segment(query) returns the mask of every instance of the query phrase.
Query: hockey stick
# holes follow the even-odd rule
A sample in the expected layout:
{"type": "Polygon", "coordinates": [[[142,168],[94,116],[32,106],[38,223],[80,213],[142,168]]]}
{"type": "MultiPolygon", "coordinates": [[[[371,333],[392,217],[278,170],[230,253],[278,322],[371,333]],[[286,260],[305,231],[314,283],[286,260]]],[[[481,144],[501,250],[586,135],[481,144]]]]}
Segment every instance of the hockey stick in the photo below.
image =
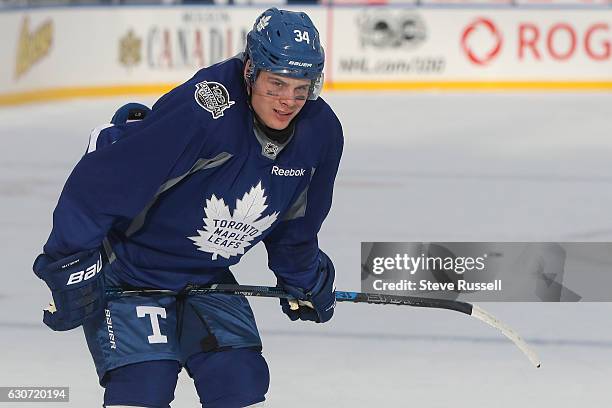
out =
{"type": "MultiPolygon", "coordinates": [[[[336,291],[336,302],[345,302],[396,305],[401,305],[417,307],[435,308],[452,310],[472,316],[498,330],[514,343],[527,357],[536,368],[540,367],[541,363],[537,355],[515,331],[492,315],[476,305],[459,301],[418,297],[382,294],[340,291],[336,291]]],[[[131,289],[111,288],[107,289],[107,294],[119,296],[160,294],[175,295],[199,295],[219,293],[224,294],[287,299],[294,302],[293,297],[278,287],[256,286],[229,284],[214,284],[210,286],[192,286],[179,293],[170,290],[154,289],[131,289]]]]}

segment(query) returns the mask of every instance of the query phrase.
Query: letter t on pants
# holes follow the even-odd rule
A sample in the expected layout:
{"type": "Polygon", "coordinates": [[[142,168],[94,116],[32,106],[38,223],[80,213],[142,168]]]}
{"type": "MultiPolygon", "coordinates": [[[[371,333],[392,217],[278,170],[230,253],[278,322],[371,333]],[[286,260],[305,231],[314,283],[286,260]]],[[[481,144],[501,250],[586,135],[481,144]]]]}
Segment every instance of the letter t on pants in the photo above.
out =
{"type": "Polygon", "coordinates": [[[138,317],[140,318],[144,317],[148,314],[150,318],[151,324],[153,330],[153,334],[147,338],[150,344],[161,343],[167,343],[167,336],[161,334],[160,326],[159,325],[158,316],[165,319],[166,317],[166,311],[164,308],[151,306],[137,306],[136,309],[138,317]]]}

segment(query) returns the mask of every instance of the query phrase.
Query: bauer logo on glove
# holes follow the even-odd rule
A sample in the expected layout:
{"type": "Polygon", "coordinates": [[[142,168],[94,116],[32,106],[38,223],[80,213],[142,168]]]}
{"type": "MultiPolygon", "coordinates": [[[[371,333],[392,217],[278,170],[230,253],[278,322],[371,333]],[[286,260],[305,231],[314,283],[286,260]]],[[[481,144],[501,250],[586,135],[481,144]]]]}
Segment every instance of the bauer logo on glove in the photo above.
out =
{"type": "Polygon", "coordinates": [[[98,250],[80,252],[72,256],[55,261],[46,254],[39,255],[35,261],[33,268],[36,275],[48,285],[52,292],[53,302],[44,311],[43,322],[52,329],[58,331],[70,330],[81,325],[84,321],[93,317],[102,311],[104,304],[104,292],[103,275],[99,273],[102,269],[102,257],[98,250]]]}
{"type": "MultiPolygon", "coordinates": [[[[66,284],[67,286],[78,283],[91,278],[96,275],[96,273],[100,272],[102,267],[102,261],[100,256],[95,264],[89,266],[85,269],[70,274],[68,281],[66,284]]],[[[72,265],[66,265],[61,268],[68,267],[72,265]]],[[[79,262],[80,260],[74,261],[79,262]]]]}

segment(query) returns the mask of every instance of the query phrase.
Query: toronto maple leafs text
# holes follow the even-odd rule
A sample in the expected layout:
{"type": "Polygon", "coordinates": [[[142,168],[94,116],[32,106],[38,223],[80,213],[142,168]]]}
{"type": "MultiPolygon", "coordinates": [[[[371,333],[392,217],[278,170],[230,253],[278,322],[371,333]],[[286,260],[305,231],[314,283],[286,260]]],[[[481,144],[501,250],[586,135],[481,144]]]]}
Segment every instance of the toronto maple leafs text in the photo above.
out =
{"type": "Polygon", "coordinates": [[[220,219],[213,219],[214,227],[215,228],[211,235],[208,237],[207,241],[220,246],[228,248],[240,248],[241,245],[250,238],[254,237],[260,234],[260,231],[252,226],[241,222],[231,221],[220,219]]]}

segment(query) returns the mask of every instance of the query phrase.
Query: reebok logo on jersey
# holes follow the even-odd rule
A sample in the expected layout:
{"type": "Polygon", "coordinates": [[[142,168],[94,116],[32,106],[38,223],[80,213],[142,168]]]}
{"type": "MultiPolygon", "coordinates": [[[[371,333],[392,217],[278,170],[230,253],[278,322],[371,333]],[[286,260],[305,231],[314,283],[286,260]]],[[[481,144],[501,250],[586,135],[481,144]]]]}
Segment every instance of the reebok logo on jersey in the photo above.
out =
{"type": "Polygon", "coordinates": [[[273,174],[278,176],[299,177],[304,176],[306,170],[302,169],[284,169],[280,168],[277,166],[273,166],[271,172],[273,174]]]}
{"type": "Polygon", "coordinates": [[[196,102],[204,109],[212,114],[214,120],[224,116],[224,110],[230,108],[235,102],[230,100],[229,93],[223,84],[217,82],[207,81],[202,81],[196,85],[195,98],[196,102]]]}

